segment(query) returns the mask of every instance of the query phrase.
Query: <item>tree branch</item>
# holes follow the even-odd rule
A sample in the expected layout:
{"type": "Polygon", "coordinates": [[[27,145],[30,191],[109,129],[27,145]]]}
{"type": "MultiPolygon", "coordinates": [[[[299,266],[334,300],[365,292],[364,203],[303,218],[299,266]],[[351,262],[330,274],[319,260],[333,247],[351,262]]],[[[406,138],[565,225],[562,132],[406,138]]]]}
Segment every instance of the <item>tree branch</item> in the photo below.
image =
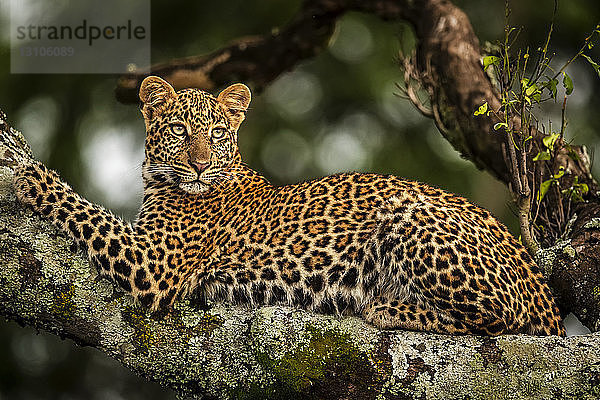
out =
{"type": "Polygon", "coordinates": [[[334,1],[309,1],[305,2],[293,20],[283,29],[273,31],[265,35],[239,39],[221,49],[207,55],[183,58],[152,66],[151,71],[128,75],[121,78],[117,84],[116,95],[118,100],[125,103],[137,103],[139,88],[143,79],[149,75],[158,75],[169,81],[177,89],[194,87],[211,90],[232,81],[242,81],[252,85],[255,91],[259,91],[282,73],[291,69],[302,60],[314,56],[326,47],[327,41],[333,32],[336,19],[344,9],[334,1]]]}
{"type": "MultiPolygon", "coordinates": [[[[324,398],[332,399],[415,398],[436,398],[442,392],[449,398],[491,398],[499,392],[509,393],[516,399],[592,396],[600,390],[600,333],[568,338],[551,337],[507,336],[494,338],[467,336],[460,337],[401,331],[380,331],[358,318],[336,318],[283,307],[264,307],[252,310],[222,305],[203,311],[194,309],[184,302],[178,303],[174,312],[165,319],[155,321],[146,311],[135,306],[132,299],[98,276],[83,254],[51,225],[17,202],[13,189],[13,174],[9,166],[0,166],[0,289],[0,315],[24,325],[46,330],[82,345],[94,347],[141,375],[173,389],[182,397],[201,398],[324,398]]],[[[29,153],[27,145],[20,134],[9,127],[0,111],[0,135],[13,138],[29,153]]]]}

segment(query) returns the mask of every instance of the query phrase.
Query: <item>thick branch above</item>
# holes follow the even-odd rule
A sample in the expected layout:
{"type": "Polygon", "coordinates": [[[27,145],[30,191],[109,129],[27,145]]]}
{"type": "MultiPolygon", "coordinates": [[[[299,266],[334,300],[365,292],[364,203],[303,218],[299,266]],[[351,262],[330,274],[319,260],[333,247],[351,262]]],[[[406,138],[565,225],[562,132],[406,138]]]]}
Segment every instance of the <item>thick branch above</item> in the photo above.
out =
{"type": "MultiPolygon", "coordinates": [[[[313,314],[285,307],[264,307],[252,310],[228,306],[216,306],[207,311],[194,310],[184,303],[178,303],[174,312],[164,320],[153,320],[147,312],[134,305],[130,296],[122,294],[107,281],[100,279],[82,254],[56,229],[17,202],[13,192],[11,168],[4,166],[0,168],[0,257],[3,267],[0,271],[0,314],[8,319],[71,339],[79,344],[95,347],[137,373],[171,388],[184,397],[215,398],[440,399],[490,399],[503,392],[513,399],[575,398],[592,399],[600,393],[600,335],[594,334],[569,338],[518,336],[492,338],[469,336],[457,337],[405,331],[379,331],[358,318],[341,318],[313,314]]],[[[10,129],[0,113],[0,130],[10,129]]],[[[25,146],[18,133],[13,130],[11,134],[25,146]]]]}
{"type": "Polygon", "coordinates": [[[233,81],[241,81],[252,85],[255,90],[260,90],[284,72],[290,70],[302,60],[313,56],[326,47],[327,41],[333,32],[336,19],[343,10],[337,2],[306,1],[296,17],[283,29],[270,32],[264,35],[239,39],[221,49],[207,55],[188,57],[152,66],[151,71],[125,76],[120,79],[115,93],[119,100],[126,103],[137,103],[139,88],[144,77],[151,74],[163,77],[177,89],[192,87],[211,90],[233,81]]]}

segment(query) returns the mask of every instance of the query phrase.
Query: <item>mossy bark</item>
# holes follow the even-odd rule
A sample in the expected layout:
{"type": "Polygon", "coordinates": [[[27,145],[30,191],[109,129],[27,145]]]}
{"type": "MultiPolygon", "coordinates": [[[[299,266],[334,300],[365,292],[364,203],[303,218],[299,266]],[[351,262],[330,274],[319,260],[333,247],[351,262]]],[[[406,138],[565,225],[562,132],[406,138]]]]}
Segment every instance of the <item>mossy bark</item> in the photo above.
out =
{"type": "Polygon", "coordinates": [[[546,399],[554,398],[593,399],[600,397],[600,334],[566,338],[551,337],[507,336],[495,338],[467,336],[457,337],[405,331],[379,331],[358,318],[325,316],[283,307],[266,307],[251,309],[221,305],[206,311],[194,309],[184,302],[178,303],[173,314],[157,321],[106,280],[98,278],[96,271],[66,237],[16,200],[13,189],[13,175],[10,167],[0,167],[0,257],[3,267],[0,271],[0,314],[21,324],[43,329],[82,345],[93,346],[137,373],[174,390],[183,398],[254,399],[314,398],[319,399],[546,399]]]}

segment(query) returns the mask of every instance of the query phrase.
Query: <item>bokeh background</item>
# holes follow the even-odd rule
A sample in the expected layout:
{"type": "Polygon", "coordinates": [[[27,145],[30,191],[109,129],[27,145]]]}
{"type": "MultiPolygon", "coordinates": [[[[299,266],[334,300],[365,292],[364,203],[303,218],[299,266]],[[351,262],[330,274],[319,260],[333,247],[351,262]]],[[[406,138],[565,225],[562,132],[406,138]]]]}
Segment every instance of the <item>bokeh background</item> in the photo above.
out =
{"type": "MultiPolygon", "coordinates": [[[[351,13],[341,19],[326,51],[280,77],[261,94],[256,94],[240,134],[240,147],[246,161],[278,185],[341,171],[369,171],[389,173],[429,183],[465,196],[492,211],[518,235],[518,227],[506,188],[462,158],[442,138],[431,121],[421,116],[409,102],[397,96],[402,76],[398,64],[398,50],[413,42],[409,25],[383,22],[373,16],[351,13]]],[[[8,0],[0,0],[0,107],[27,138],[37,157],[62,175],[79,192],[128,219],[134,219],[142,194],[140,165],[143,157],[144,127],[137,105],[121,105],[114,99],[115,75],[22,75],[10,73],[8,28],[9,23],[8,0]]],[[[82,348],[54,336],[2,321],[0,325],[0,399],[174,399],[172,392],[141,379],[93,349],[82,348]]],[[[286,23],[300,7],[300,0],[231,0],[220,2],[171,1],[151,1],[151,41],[153,62],[214,51],[236,37],[265,33],[286,23]]],[[[580,60],[567,69],[576,86],[568,104],[568,139],[587,145],[593,155],[600,141],[600,80],[592,68],[580,60]]],[[[597,0],[570,0],[561,2],[551,44],[557,66],[572,56],[600,19],[600,6],[597,0]]],[[[512,3],[511,24],[522,27],[517,43],[535,49],[545,38],[553,7],[551,0],[526,0],[512,3]]],[[[481,42],[499,40],[503,35],[504,1],[456,0],[469,16],[481,42]]],[[[543,112],[542,122],[552,119],[557,126],[560,122],[560,106],[551,104],[543,112]]],[[[594,173],[600,177],[600,163],[594,163],[594,173]]],[[[573,325],[572,334],[585,332],[573,325]]],[[[599,52],[592,50],[597,62],[599,52]]]]}

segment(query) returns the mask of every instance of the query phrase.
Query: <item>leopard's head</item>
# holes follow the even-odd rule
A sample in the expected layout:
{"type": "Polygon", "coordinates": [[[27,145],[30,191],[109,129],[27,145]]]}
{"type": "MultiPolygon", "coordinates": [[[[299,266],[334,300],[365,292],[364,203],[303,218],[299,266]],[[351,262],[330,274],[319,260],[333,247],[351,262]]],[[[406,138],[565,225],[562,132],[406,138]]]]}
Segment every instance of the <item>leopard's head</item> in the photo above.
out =
{"type": "Polygon", "coordinates": [[[196,89],[184,89],[176,92],[169,83],[156,76],[144,78],[140,90],[141,109],[146,126],[145,160],[143,166],[143,172],[145,183],[168,182],[191,194],[206,193],[231,175],[228,170],[240,157],[237,142],[237,131],[245,116],[251,97],[249,88],[242,84],[234,84],[225,89],[216,97],[206,92],[196,89]]]}

